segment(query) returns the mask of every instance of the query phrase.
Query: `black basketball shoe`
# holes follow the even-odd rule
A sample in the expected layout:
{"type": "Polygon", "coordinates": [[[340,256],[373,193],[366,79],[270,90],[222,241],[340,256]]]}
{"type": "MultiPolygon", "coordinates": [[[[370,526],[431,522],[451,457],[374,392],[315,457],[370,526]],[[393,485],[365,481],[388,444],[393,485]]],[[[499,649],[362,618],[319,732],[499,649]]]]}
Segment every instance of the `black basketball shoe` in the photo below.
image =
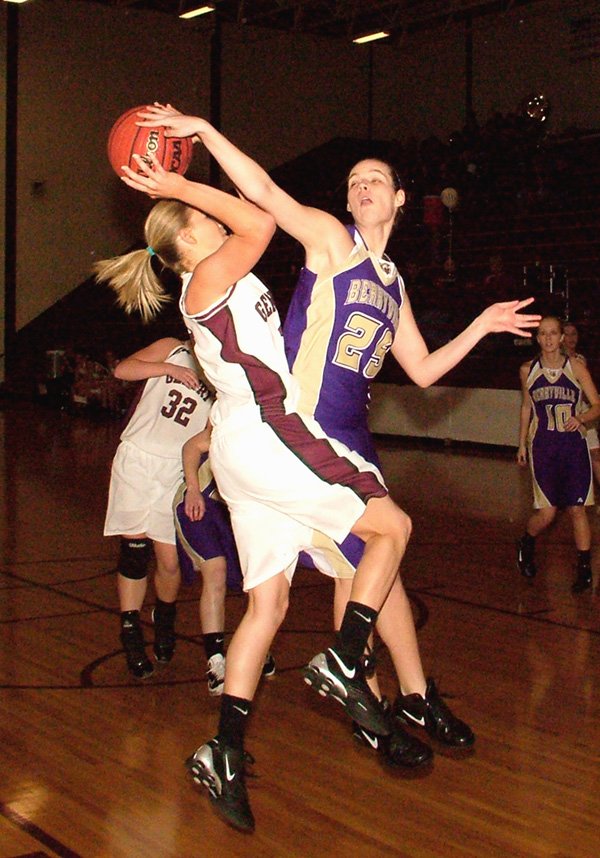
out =
{"type": "Polygon", "coordinates": [[[120,638],[125,654],[129,671],[136,678],[143,679],[152,675],[154,670],[152,664],[145,653],[145,644],[138,611],[130,611],[122,613],[120,638]]]}
{"type": "Polygon", "coordinates": [[[592,587],[592,570],[589,560],[579,560],[577,566],[575,579],[571,587],[571,592],[574,594],[578,594],[592,587]]]}
{"type": "Polygon", "coordinates": [[[325,652],[317,654],[303,670],[304,680],[323,696],[329,696],[341,703],[346,709],[350,717],[361,726],[379,735],[386,735],[390,733],[391,727],[389,715],[384,709],[367,684],[362,663],[360,662],[350,669],[332,647],[325,652]]]}
{"type": "Polygon", "coordinates": [[[216,811],[228,824],[241,831],[254,832],[255,822],[249,803],[245,784],[246,764],[254,762],[251,756],[241,750],[225,746],[217,736],[198,748],[186,761],[185,765],[195,782],[206,787],[216,811]]]}
{"type": "Polygon", "coordinates": [[[168,663],[172,660],[175,649],[176,638],[175,633],[174,626],[176,614],[176,603],[166,603],[161,601],[157,603],[152,612],[152,618],[154,625],[154,634],[155,636],[153,648],[155,657],[158,662],[164,664],[168,663]]]}
{"type": "Polygon", "coordinates": [[[535,577],[537,570],[534,560],[534,542],[527,540],[526,536],[522,536],[517,542],[517,565],[518,569],[523,576],[530,579],[535,577]]]}
{"type": "Polygon", "coordinates": [[[269,678],[275,675],[276,671],[276,664],[273,655],[269,652],[266,657],[262,669],[262,677],[269,678]]]}
{"type": "MultiPolygon", "coordinates": [[[[358,743],[381,754],[385,761],[395,766],[413,769],[430,762],[433,756],[431,748],[426,744],[406,731],[397,719],[392,727],[392,732],[388,735],[382,736],[366,729],[355,722],[353,724],[353,735],[358,743]]],[[[392,709],[389,701],[383,697],[382,704],[384,711],[388,712],[392,709]]]]}
{"type": "Polygon", "coordinates": [[[437,740],[444,745],[455,748],[471,748],[475,741],[475,736],[469,726],[453,714],[449,707],[441,698],[433,680],[429,678],[427,682],[425,698],[418,694],[403,695],[399,694],[394,704],[393,711],[395,716],[404,724],[417,725],[423,727],[429,736],[437,740]]]}

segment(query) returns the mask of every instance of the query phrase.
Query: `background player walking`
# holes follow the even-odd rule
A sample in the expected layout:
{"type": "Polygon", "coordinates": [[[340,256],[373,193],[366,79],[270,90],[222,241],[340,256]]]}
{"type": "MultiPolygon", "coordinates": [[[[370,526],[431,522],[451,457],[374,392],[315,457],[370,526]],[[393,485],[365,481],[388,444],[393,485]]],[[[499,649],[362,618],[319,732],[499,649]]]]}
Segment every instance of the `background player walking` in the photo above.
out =
{"type": "Polygon", "coordinates": [[[529,461],[533,484],[534,512],[528,520],[525,532],[518,542],[518,568],[524,577],[533,578],[537,571],[534,554],[536,537],[553,522],[558,508],[569,509],[577,552],[576,576],[571,589],[575,594],[592,586],[591,551],[591,530],[585,507],[594,504],[593,480],[590,456],[585,437],[586,426],[600,416],[600,397],[588,370],[580,360],[568,358],[562,350],[563,333],[561,320],[553,316],[546,316],[541,319],[537,335],[541,354],[521,366],[522,404],[520,415],[518,462],[522,467],[529,461]],[[584,395],[591,407],[584,411],[584,395]]]}

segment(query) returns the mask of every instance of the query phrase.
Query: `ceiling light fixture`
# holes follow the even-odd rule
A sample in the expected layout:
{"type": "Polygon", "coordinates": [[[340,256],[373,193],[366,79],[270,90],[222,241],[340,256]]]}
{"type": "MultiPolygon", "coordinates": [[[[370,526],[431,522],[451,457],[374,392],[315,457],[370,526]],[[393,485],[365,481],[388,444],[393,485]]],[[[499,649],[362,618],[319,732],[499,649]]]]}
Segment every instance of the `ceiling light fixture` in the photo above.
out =
{"type": "Polygon", "coordinates": [[[188,11],[180,12],[179,17],[183,19],[190,19],[207,13],[214,12],[216,7],[213,3],[203,3],[199,5],[193,5],[188,11]]]}
{"type": "Polygon", "coordinates": [[[377,40],[383,39],[389,37],[390,33],[387,31],[377,31],[357,37],[352,40],[354,44],[363,44],[377,40]]]}

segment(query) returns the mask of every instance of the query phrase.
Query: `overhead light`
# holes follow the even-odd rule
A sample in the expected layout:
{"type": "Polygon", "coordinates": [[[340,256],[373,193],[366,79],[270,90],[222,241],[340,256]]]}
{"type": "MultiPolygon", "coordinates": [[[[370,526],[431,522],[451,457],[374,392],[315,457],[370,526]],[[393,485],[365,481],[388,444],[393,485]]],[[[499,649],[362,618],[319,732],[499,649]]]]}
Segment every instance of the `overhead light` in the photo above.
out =
{"type": "Polygon", "coordinates": [[[213,3],[204,3],[196,5],[191,3],[191,8],[186,11],[179,13],[179,17],[183,19],[190,19],[207,13],[214,12],[216,7],[213,3]]]}
{"type": "Polygon", "coordinates": [[[383,39],[389,37],[390,33],[387,31],[379,31],[371,33],[365,35],[354,38],[352,41],[357,44],[363,44],[377,40],[383,39]]]}
{"type": "Polygon", "coordinates": [[[5,0],[5,2],[22,3],[27,2],[27,0],[5,0]]]}

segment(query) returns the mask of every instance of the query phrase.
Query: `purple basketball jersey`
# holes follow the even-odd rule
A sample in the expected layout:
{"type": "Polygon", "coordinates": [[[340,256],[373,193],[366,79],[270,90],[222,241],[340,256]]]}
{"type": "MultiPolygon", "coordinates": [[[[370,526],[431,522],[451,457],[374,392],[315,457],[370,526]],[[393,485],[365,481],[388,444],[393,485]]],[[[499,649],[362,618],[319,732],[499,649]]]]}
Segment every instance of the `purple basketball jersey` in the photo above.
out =
{"type": "Polygon", "coordinates": [[[594,503],[591,462],[584,434],[580,430],[566,431],[565,425],[571,416],[582,411],[583,392],[569,361],[566,357],[562,368],[558,371],[543,367],[539,358],[533,361],[528,376],[527,385],[533,406],[533,410],[529,433],[529,450],[534,492],[534,507],[539,508],[553,506],[561,508],[594,503]]]}

